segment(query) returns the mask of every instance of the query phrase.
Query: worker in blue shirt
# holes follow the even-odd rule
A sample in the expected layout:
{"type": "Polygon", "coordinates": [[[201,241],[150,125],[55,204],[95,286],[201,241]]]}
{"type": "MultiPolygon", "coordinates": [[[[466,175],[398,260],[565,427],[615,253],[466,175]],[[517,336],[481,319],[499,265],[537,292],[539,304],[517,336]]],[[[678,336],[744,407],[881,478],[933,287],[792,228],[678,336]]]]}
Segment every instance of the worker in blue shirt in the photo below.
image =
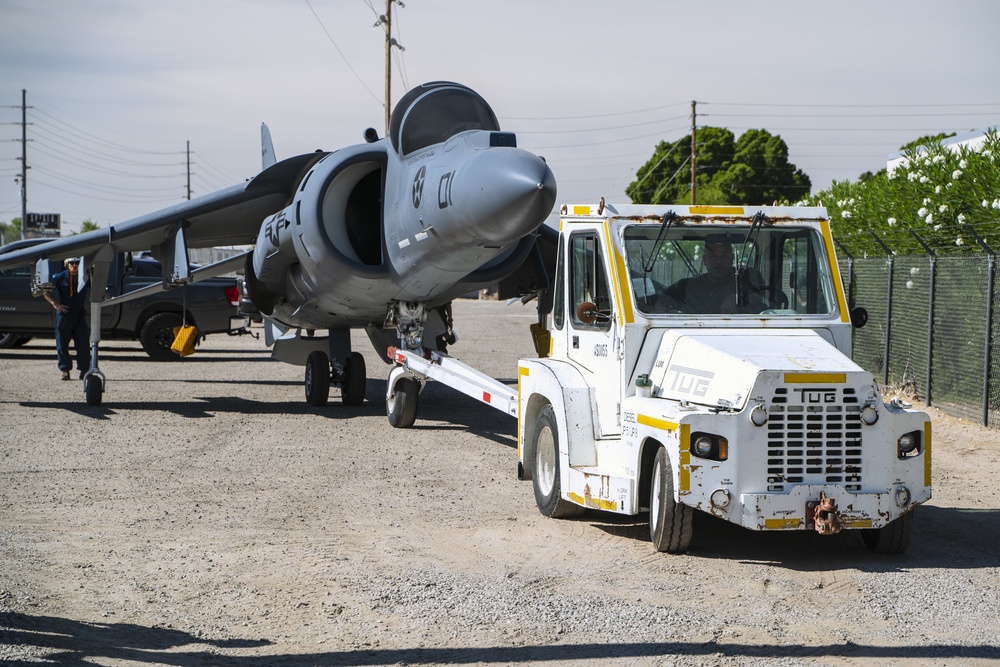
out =
{"type": "Polygon", "coordinates": [[[44,293],[44,298],[56,309],[55,332],[58,368],[62,373],[62,380],[69,380],[72,367],[72,361],[69,350],[69,342],[73,340],[80,380],[90,368],[91,358],[89,342],[88,308],[89,282],[82,289],[78,289],[80,260],[76,258],[67,258],[64,263],[66,270],[52,276],[54,290],[44,293]]]}

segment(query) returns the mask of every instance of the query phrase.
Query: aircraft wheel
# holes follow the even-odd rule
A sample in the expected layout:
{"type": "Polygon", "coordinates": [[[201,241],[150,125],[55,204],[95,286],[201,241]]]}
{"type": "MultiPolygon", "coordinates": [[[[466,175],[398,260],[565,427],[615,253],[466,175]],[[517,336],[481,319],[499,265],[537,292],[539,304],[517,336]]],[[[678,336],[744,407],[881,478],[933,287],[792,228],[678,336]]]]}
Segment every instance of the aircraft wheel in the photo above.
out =
{"type": "Polygon", "coordinates": [[[330,385],[330,364],[328,355],[321,351],[313,351],[307,358],[305,373],[305,392],[307,404],[317,407],[326,405],[328,401],[330,385]]]}
{"type": "Polygon", "coordinates": [[[537,506],[543,515],[552,518],[565,518],[582,515],[585,509],[560,497],[561,479],[559,464],[559,442],[558,429],[554,411],[551,405],[546,405],[541,411],[535,423],[531,437],[531,448],[534,452],[534,467],[532,475],[533,488],[537,506]]]}
{"type": "Polygon", "coordinates": [[[862,540],[869,549],[875,553],[884,554],[900,554],[905,552],[909,544],[914,514],[914,510],[912,510],[879,529],[861,529],[862,540]]]}
{"type": "Polygon", "coordinates": [[[95,375],[91,375],[90,377],[86,378],[84,391],[87,405],[94,406],[98,406],[102,404],[103,385],[100,378],[95,375]]]}
{"type": "Polygon", "coordinates": [[[419,384],[415,379],[409,377],[399,378],[395,384],[392,395],[387,398],[386,404],[388,421],[394,428],[409,428],[415,423],[420,389],[419,384]]]}
{"type": "Polygon", "coordinates": [[[349,406],[359,406],[364,402],[366,387],[366,367],[363,355],[357,352],[352,352],[345,363],[344,378],[342,385],[342,402],[349,406]]]}
{"type": "Polygon", "coordinates": [[[650,536],[656,551],[672,553],[683,553],[689,548],[693,533],[693,509],[676,501],[674,495],[674,486],[672,469],[666,450],[661,446],[657,451],[653,464],[650,483],[649,516],[650,536]]]}

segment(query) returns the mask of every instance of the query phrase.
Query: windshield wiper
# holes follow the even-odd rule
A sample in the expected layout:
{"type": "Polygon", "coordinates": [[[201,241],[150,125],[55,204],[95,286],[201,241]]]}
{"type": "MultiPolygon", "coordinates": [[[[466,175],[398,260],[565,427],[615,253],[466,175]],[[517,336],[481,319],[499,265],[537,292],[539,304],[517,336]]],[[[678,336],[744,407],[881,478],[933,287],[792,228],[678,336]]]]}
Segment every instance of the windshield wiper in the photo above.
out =
{"type": "Polygon", "coordinates": [[[756,238],[763,224],[767,220],[767,216],[762,211],[758,211],[752,219],[751,226],[740,249],[740,253],[737,259],[735,275],[736,284],[737,306],[744,307],[749,304],[749,282],[747,278],[747,252],[748,246],[752,248],[756,242],[756,238]]]}
{"type": "Polygon", "coordinates": [[[648,260],[643,263],[643,274],[644,278],[651,272],[657,260],[659,251],[665,241],[667,233],[675,220],[679,217],[672,209],[663,215],[660,228],[655,242],[648,260]]]}

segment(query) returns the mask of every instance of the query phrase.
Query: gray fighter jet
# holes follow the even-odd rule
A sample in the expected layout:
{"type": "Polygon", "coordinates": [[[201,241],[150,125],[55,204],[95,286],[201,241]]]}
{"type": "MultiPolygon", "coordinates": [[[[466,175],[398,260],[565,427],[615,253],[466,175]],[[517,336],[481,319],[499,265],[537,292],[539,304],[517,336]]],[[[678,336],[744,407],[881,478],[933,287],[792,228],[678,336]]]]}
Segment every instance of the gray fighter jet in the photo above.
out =
{"type": "MultiPolygon", "coordinates": [[[[372,128],[363,133],[367,143],[276,161],[268,130],[262,126],[263,171],[249,181],[127,222],[2,255],[0,269],[35,263],[35,289],[49,289],[48,260],[82,256],[81,280],[91,280],[92,366],[83,379],[87,403],[100,405],[107,377],[99,370],[100,307],[110,259],[118,252],[150,249],[163,264],[163,281],[155,289],[169,289],[244,267],[249,298],[266,318],[266,336],[276,358],[305,366],[306,399],[313,406],[327,403],[330,384],[340,387],[344,403],[357,404],[364,400],[366,373],[363,356],[351,349],[350,328],[364,328],[380,354],[390,345],[416,351],[453,338],[446,306],[452,299],[518,273],[522,292],[546,286],[537,237],[550,231],[542,225],[555,204],[556,186],[552,172],[540,157],[516,147],[516,135],[501,130],[493,110],[481,96],[461,84],[433,81],[404,94],[391,114],[389,136],[381,139],[372,128]],[[188,262],[189,248],[253,244],[253,250],[210,266],[194,268],[188,262]]],[[[141,296],[135,293],[115,298],[118,302],[141,296]]]]}

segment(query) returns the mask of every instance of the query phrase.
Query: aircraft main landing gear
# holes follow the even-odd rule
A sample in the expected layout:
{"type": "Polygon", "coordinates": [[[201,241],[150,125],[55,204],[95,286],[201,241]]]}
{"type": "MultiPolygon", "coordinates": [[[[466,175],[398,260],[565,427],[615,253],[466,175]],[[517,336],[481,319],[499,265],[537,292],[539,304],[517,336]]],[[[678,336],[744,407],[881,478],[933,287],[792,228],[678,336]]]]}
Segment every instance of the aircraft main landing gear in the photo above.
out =
{"type": "Polygon", "coordinates": [[[342,403],[349,406],[358,406],[363,404],[366,390],[366,367],[363,355],[352,351],[344,362],[331,364],[329,355],[322,351],[314,350],[307,358],[305,372],[305,389],[306,401],[310,406],[319,407],[327,404],[331,385],[340,387],[342,403]]]}

